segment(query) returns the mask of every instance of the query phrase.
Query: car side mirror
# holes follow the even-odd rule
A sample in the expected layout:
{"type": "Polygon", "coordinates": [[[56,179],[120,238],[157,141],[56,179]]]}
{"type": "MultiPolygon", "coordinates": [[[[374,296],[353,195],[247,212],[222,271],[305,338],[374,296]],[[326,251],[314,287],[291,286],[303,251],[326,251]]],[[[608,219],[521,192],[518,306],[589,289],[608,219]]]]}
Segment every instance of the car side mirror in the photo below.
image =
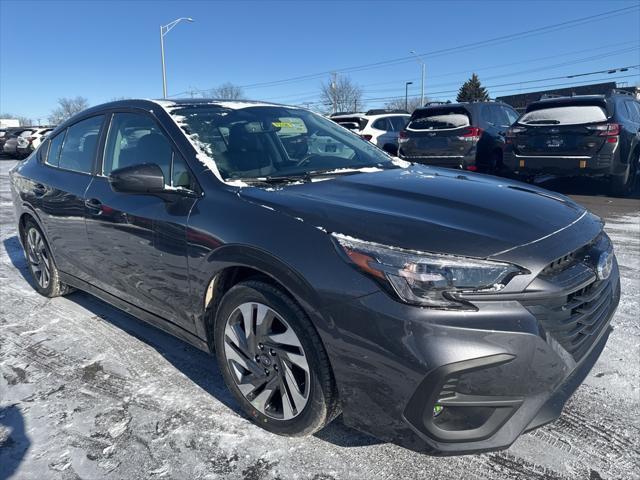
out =
{"type": "Polygon", "coordinates": [[[138,194],[146,194],[161,193],[165,191],[165,183],[163,171],[157,164],[150,163],[146,163],[120,168],[112,171],[108,177],[111,188],[116,192],[138,194]]]}

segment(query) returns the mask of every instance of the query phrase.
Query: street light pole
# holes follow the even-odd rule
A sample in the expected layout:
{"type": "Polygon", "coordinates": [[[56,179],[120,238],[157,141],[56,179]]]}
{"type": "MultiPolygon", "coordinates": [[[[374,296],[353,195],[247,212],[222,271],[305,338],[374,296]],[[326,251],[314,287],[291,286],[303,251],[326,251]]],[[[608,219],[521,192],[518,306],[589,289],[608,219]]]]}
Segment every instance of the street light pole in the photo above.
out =
{"type": "Polygon", "coordinates": [[[405,82],[405,110],[408,111],[408,86],[414,83],[412,82],[405,82]]]}
{"type": "Polygon", "coordinates": [[[173,21],[166,25],[160,26],[160,33],[161,55],[162,70],[163,90],[163,98],[167,99],[166,67],[165,64],[164,38],[172,28],[182,21],[194,22],[192,18],[185,17],[181,17],[173,21]]]}
{"type": "Polygon", "coordinates": [[[421,65],[421,98],[420,107],[424,106],[424,94],[426,67],[425,63],[421,56],[419,56],[413,49],[409,52],[416,58],[421,65]]]}

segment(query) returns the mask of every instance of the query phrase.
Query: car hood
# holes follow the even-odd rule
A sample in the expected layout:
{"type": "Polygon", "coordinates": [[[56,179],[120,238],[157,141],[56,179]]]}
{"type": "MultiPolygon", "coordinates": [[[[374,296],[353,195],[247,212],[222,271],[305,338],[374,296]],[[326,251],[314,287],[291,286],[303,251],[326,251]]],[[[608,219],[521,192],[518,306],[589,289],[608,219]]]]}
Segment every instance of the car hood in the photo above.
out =
{"type": "Polygon", "coordinates": [[[399,168],[370,173],[362,173],[340,176],[327,180],[274,188],[241,188],[239,195],[245,200],[268,207],[326,231],[338,233],[369,241],[407,249],[486,258],[551,235],[574,223],[585,214],[585,209],[564,196],[521,183],[490,176],[452,170],[419,166],[412,166],[405,169],[399,168]]]}

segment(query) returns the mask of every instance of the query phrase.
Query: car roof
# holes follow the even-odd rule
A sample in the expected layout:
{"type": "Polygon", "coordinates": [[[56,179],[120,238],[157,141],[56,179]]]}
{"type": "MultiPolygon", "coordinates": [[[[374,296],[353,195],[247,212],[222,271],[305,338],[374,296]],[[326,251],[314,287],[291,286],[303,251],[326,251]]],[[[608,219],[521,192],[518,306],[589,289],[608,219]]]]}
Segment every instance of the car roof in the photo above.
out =
{"type": "Polygon", "coordinates": [[[603,102],[607,102],[607,96],[603,95],[578,95],[574,96],[563,96],[559,97],[545,98],[532,102],[527,105],[527,110],[532,107],[539,108],[542,106],[567,105],[574,104],[591,104],[596,101],[603,102]]]}
{"type": "Polygon", "coordinates": [[[505,106],[512,109],[514,108],[510,105],[500,101],[488,101],[484,102],[458,102],[454,103],[438,102],[421,107],[416,109],[415,111],[423,111],[432,109],[447,108],[462,108],[471,109],[477,106],[488,105],[494,105],[505,106]]]}

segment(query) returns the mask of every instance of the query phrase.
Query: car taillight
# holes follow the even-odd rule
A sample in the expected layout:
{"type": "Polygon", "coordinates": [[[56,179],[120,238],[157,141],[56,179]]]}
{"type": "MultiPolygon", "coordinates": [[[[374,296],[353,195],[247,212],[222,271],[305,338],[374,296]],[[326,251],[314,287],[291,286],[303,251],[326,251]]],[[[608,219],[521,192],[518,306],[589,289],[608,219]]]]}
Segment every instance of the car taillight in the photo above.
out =
{"type": "Polygon", "coordinates": [[[477,166],[473,165],[467,165],[465,168],[466,170],[475,172],[476,171],[478,170],[477,166]]]}
{"type": "Polygon", "coordinates": [[[361,139],[362,138],[368,141],[371,141],[372,137],[372,135],[368,134],[363,134],[365,135],[361,135],[361,139]]]}
{"type": "Polygon", "coordinates": [[[607,137],[607,143],[617,143],[621,128],[619,123],[608,123],[606,124],[595,125],[587,127],[588,129],[593,131],[598,132],[597,135],[607,137]]]}
{"type": "Polygon", "coordinates": [[[476,127],[468,127],[467,129],[462,135],[458,136],[459,141],[460,140],[469,141],[478,141],[483,132],[482,128],[476,127]]]}
{"type": "Polygon", "coordinates": [[[398,139],[398,143],[404,143],[408,142],[409,138],[407,133],[405,130],[401,130],[399,133],[398,139]]]}
{"type": "Polygon", "coordinates": [[[513,139],[519,134],[526,132],[526,128],[514,126],[507,129],[505,133],[505,141],[507,144],[511,144],[513,139]]]}

